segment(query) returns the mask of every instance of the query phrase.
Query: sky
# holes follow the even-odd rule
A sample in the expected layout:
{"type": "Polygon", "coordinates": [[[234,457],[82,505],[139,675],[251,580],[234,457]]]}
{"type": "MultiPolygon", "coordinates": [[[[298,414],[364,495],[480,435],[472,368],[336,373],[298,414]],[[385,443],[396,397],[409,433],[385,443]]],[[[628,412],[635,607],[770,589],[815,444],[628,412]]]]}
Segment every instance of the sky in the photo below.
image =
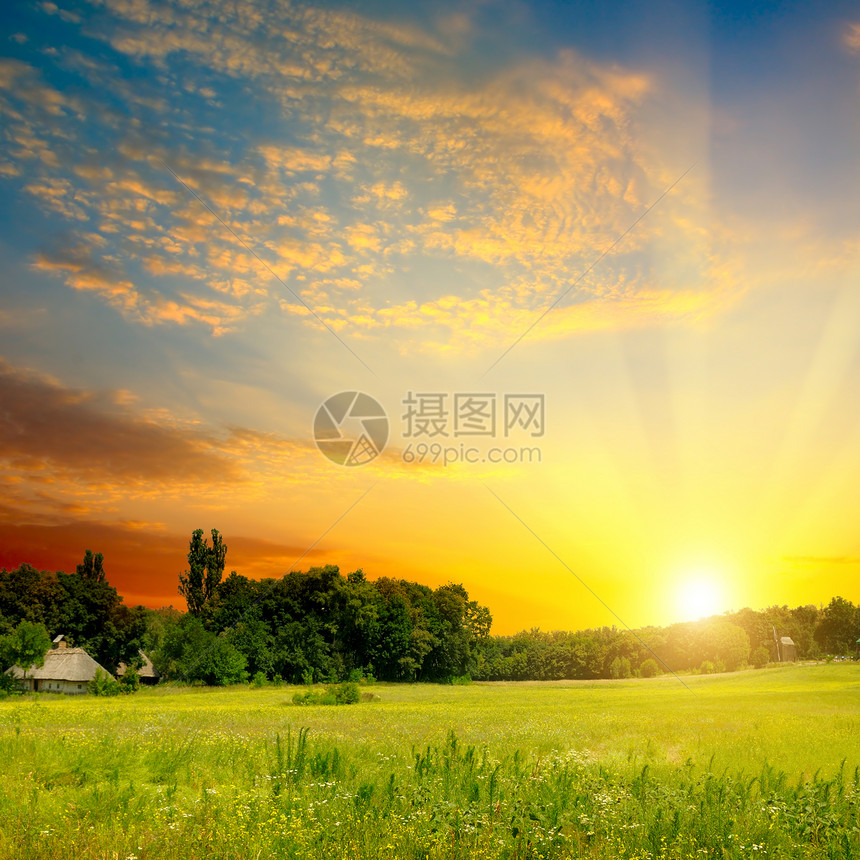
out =
{"type": "Polygon", "coordinates": [[[0,15],[0,566],[72,570],[87,548],[104,553],[107,576],[131,604],[183,606],[176,589],[192,530],[218,528],[227,546],[227,568],[256,579],[325,564],[437,585],[459,581],[494,617],[494,632],[667,624],[714,612],[860,598],[860,209],[860,13],[849,3],[543,2],[252,2],[248,0],[66,0],[6,4],[0,15]]]}

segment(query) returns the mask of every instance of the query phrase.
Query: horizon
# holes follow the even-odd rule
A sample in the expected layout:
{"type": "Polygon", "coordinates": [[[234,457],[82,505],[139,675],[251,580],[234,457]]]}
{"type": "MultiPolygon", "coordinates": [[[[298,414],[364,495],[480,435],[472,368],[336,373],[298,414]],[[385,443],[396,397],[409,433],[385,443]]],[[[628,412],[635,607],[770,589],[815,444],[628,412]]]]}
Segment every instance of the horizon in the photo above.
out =
{"type": "MultiPolygon", "coordinates": [[[[760,613],[773,609],[786,609],[790,611],[804,607],[812,607],[819,611],[823,610],[833,599],[842,598],[842,594],[832,594],[828,600],[817,603],[808,603],[791,606],[787,604],[772,603],[765,606],[732,608],[693,618],[679,618],[663,624],[649,623],[629,627],[615,618],[613,623],[599,625],[589,624],[576,628],[542,628],[538,626],[502,631],[496,629],[496,622],[492,606],[481,603],[480,596],[470,593],[469,598],[488,609],[493,620],[490,635],[508,637],[523,633],[538,632],[546,634],[561,633],[575,633],[606,628],[610,629],[634,631],[653,628],[661,629],[680,624],[697,624],[736,615],[745,610],[760,613]]],[[[128,600],[123,592],[112,583],[108,574],[105,581],[117,590],[120,602],[129,607],[140,606],[153,611],[174,611],[184,614],[190,610],[170,603],[158,605],[143,604],[128,600]]],[[[292,570],[281,575],[253,580],[260,582],[270,581],[275,582],[291,574],[306,574],[327,565],[314,565],[302,570],[292,570]]],[[[40,573],[74,573],[73,567],[70,571],[61,570],[41,569],[40,573]]],[[[340,576],[345,580],[351,571],[345,571],[337,565],[331,565],[338,568],[340,576]]],[[[362,568],[356,568],[364,573],[370,583],[382,577],[369,576],[362,568]]],[[[243,576],[239,571],[231,570],[229,574],[225,574],[224,579],[234,573],[243,576]]],[[[418,582],[407,577],[399,577],[406,582],[418,582]]],[[[7,567],[0,564],[0,569],[5,571],[7,567]]],[[[449,582],[444,585],[462,583],[449,582]]]]}
{"type": "Polygon", "coordinates": [[[848,2],[779,4],[620,2],[614,4],[458,3],[191,3],[70,0],[16,5],[4,12],[0,90],[7,144],[0,165],[3,192],[0,291],[0,566],[74,570],[87,546],[104,554],[108,579],[133,604],[164,604],[175,590],[193,528],[217,526],[229,548],[227,568],[255,580],[326,563],[435,586],[457,581],[493,613],[495,632],[662,626],[731,607],[821,605],[836,594],[860,599],[856,485],[860,467],[860,307],[856,183],[860,175],[860,13],[848,2]]]}

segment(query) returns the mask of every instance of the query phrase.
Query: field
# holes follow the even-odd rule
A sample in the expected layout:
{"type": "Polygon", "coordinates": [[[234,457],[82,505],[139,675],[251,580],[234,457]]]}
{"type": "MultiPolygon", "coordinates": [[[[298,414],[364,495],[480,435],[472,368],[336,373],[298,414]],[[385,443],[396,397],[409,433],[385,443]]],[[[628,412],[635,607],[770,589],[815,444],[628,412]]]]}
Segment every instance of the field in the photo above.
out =
{"type": "Polygon", "coordinates": [[[677,679],[507,684],[370,686],[362,690],[379,698],[349,706],[293,706],[293,688],[154,689],[110,699],[40,696],[0,700],[0,856],[13,858],[301,858],[582,857],[605,858],[850,858],[860,856],[860,665],[844,664],[777,668],[726,675],[677,679]]]}

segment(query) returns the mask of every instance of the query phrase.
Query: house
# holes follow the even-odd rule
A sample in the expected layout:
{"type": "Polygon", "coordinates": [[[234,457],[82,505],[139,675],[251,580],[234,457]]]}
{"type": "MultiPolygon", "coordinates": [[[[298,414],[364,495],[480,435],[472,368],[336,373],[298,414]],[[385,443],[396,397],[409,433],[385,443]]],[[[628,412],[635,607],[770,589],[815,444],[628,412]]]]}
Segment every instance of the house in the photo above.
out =
{"type": "MultiPolygon", "coordinates": [[[[149,657],[140,649],[139,654],[143,662],[142,666],[136,670],[138,674],[141,684],[150,685],[154,685],[158,683],[160,679],[160,675],[153,665],[149,657]]],[[[125,673],[127,668],[125,663],[121,662],[117,669],[117,678],[122,677],[125,673]]]]}
{"type": "Polygon", "coordinates": [[[112,678],[83,648],[68,648],[64,635],[54,638],[54,648],[45,655],[44,665],[38,669],[34,664],[25,672],[20,666],[14,666],[6,671],[22,682],[25,691],[40,692],[54,692],[72,694],[80,694],[88,692],[88,683],[95,678],[96,671],[100,669],[112,678]]]}
{"type": "Polygon", "coordinates": [[[782,662],[797,661],[797,649],[795,644],[791,638],[787,636],[784,636],[779,639],[779,657],[782,662]]]}

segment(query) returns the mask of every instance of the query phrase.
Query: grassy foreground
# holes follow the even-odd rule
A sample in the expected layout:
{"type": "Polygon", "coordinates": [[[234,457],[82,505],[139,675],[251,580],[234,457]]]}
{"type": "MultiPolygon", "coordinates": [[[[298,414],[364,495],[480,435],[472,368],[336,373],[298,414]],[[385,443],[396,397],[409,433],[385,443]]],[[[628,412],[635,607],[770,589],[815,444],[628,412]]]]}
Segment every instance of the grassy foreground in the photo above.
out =
{"type": "Polygon", "coordinates": [[[844,664],[773,669],[729,675],[684,678],[689,690],[674,679],[441,686],[374,686],[377,701],[339,707],[292,705],[293,688],[152,690],[112,699],[47,696],[0,701],[0,856],[20,858],[291,858],[314,857],[375,858],[558,858],[850,858],[860,856],[860,665],[844,664]]]}

